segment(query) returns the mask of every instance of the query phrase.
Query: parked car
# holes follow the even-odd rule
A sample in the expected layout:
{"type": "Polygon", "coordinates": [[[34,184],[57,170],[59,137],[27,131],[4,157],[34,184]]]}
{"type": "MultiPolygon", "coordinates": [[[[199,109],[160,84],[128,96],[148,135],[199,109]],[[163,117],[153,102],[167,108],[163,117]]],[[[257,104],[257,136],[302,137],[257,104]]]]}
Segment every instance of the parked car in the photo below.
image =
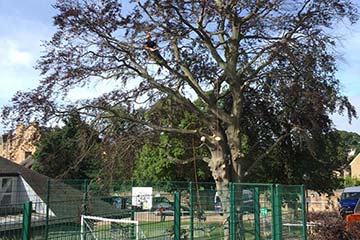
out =
{"type": "MultiPolygon", "coordinates": [[[[166,215],[174,215],[174,203],[169,200],[165,197],[154,197],[152,206],[151,211],[153,211],[155,215],[159,215],[159,213],[160,205],[161,205],[163,209],[163,213],[166,215]]],[[[180,211],[181,215],[188,215],[189,213],[189,208],[181,205],[180,207],[180,211]]]]}
{"type": "Polygon", "coordinates": [[[163,203],[167,203],[172,204],[172,202],[168,199],[165,197],[161,196],[159,197],[153,197],[152,200],[153,206],[154,204],[163,203]]]}
{"type": "Polygon", "coordinates": [[[117,196],[110,196],[106,197],[102,197],[101,200],[113,206],[119,210],[117,210],[112,212],[112,217],[117,218],[130,218],[131,216],[131,200],[129,203],[129,198],[125,197],[117,196]]]}
{"type": "Polygon", "coordinates": [[[339,204],[339,211],[341,216],[344,217],[349,214],[350,214],[354,213],[354,209],[356,205],[360,198],[360,186],[354,186],[352,187],[348,187],[344,188],[344,189],[339,199],[338,198],[339,204]]]}
{"type": "MultiPolygon", "coordinates": [[[[254,211],[254,195],[252,191],[247,189],[245,189],[242,191],[242,195],[241,202],[241,211],[244,213],[253,213],[254,211]]],[[[220,199],[219,195],[216,191],[214,198],[214,210],[218,213],[222,215],[223,213],[223,208],[222,203],[220,199]]],[[[238,201],[241,199],[237,199],[234,201],[238,201]]]]}
{"type": "Polygon", "coordinates": [[[131,198],[127,197],[115,196],[108,196],[110,197],[106,197],[100,198],[104,201],[112,205],[117,208],[122,209],[131,209],[131,198]]]}

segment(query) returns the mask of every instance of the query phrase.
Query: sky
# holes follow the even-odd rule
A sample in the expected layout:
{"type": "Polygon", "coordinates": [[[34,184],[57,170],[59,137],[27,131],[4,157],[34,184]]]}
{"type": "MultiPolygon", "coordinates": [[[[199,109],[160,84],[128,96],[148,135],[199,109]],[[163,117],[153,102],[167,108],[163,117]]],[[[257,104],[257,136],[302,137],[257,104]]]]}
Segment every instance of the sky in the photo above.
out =
{"type": "MultiPolygon", "coordinates": [[[[52,17],[57,13],[51,6],[56,0],[0,0],[0,102],[0,106],[9,104],[11,97],[18,91],[25,91],[36,87],[40,78],[38,71],[34,69],[36,62],[42,54],[43,49],[41,46],[42,41],[50,39],[55,31],[52,17]]],[[[341,84],[342,93],[347,96],[360,114],[360,22],[353,26],[346,28],[339,26],[336,30],[343,35],[342,46],[336,49],[342,57],[338,62],[338,71],[337,76],[340,80],[341,84]]],[[[337,114],[332,116],[336,129],[360,133],[360,119],[354,119],[350,125],[346,116],[341,116],[337,114]]],[[[83,89],[75,93],[76,97],[89,95],[89,91],[101,91],[104,86],[99,86],[91,89],[83,89]]],[[[0,134],[7,129],[0,125],[0,134]]]]}

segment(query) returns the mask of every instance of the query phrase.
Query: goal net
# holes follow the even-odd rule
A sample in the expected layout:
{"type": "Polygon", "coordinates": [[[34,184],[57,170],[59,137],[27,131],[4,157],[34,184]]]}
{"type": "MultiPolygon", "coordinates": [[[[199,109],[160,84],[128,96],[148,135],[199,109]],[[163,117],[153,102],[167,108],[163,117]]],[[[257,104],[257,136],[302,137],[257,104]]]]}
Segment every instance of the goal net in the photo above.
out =
{"type": "Polygon", "coordinates": [[[128,240],[140,240],[140,232],[139,225],[138,221],[131,220],[125,219],[115,219],[102,217],[82,215],[81,218],[81,240],[100,240],[105,239],[128,240]]]}

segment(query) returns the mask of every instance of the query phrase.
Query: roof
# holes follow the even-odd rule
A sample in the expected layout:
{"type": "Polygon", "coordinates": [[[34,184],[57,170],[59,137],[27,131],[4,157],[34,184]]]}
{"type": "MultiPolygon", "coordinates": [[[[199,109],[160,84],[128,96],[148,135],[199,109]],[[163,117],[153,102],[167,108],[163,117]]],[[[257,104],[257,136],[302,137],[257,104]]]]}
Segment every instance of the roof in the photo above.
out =
{"type": "Polygon", "coordinates": [[[352,165],[359,160],[360,160],[360,153],[356,155],[350,163],[350,165],[352,165]]]}
{"type": "MultiPolygon", "coordinates": [[[[59,218],[78,218],[83,212],[84,207],[83,202],[85,196],[83,192],[81,191],[84,181],[71,181],[71,184],[66,184],[61,180],[51,179],[30,169],[24,167],[2,157],[0,157],[0,176],[21,176],[30,186],[42,201],[46,202],[48,184],[49,186],[49,199],[51,211],[59,218]]],[[[88,210],[87,214],[100,215],[114,215],[120,211],[110,204],[97,198],[89,198],[90,200],[87,207],[88,210]]]]}
{"type": "Polygon", "coordinates": [[[40,187],[36,187],[38,191],[36,191],[37,193],[41,195],[46,190],[45,186],[41,186],[42,184],[39,183],[46,183],[48,177],[44,175],[38,173],[30,169],[28,169],[0,156],[0,174],[3,175],[7,175],[14,174],[22,176],[29,184],[35,185],[35,182],[40,187]]]}
{"type": "Polygon", "coordinates": [[[344,188],[343,192],[346,192],[344,193],[349,192],[360,192],[360,186],[351,186],[353,187],[348,187],[344,188]]]}

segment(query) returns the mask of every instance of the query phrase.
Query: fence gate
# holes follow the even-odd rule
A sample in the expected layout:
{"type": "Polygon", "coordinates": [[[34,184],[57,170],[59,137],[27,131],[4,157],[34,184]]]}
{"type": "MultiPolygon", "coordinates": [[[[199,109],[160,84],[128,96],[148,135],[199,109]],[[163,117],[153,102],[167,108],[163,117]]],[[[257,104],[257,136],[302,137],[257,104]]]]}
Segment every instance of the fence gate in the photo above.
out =
{"type": "Polygon", "coordinates": [[[304,187],[299,185],[293,186],[266,184],[243,184],[235,183],[230,187],[231,191],[230,201],[232,208],[230,215],[230,226],[231,232],[230,239],[235,240],[280,240],[284,239],[299,240],[306,240],[306,227],[304,197],[304,187]]]}

